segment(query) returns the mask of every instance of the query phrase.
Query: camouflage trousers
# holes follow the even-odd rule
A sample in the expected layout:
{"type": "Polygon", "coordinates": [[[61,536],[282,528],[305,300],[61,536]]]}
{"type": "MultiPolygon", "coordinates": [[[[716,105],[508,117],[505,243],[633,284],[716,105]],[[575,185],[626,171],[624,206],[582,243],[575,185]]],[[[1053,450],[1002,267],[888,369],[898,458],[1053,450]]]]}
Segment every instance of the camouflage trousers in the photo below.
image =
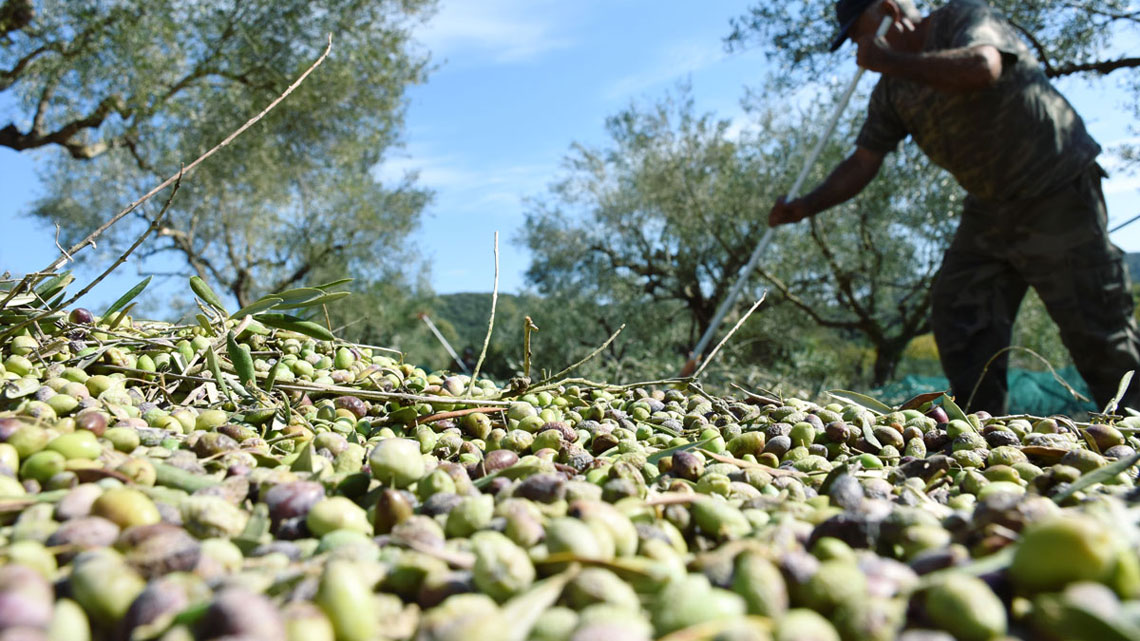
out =
{"type": "MultiPolygon", "coordinates": [[[[982,409],[996,415],[1008,413],[1007,371],[1009,351],[992,358],[1010,344],[1014,320],[1028,287],[1033,287],[1043,301],[1081,375],[1089,385],[1097,405],[1102,408],[1115,394],[1121,377],[1126,371],[1140,369],[1140,338],[1133,316],[1131,289],[1121,250],[1108,241],[1106,207],[1101,189],[1102,169],[1095,163],[1070,182],[1042,196],[1013,203],[994,204],[968,198],[955,236],[946,254],[933,290],[932,325],[943,368],[956,398],[963,407],[973,394],[970,411],[982,409]]],[[[1140,410],[1140,376],[1120,404],[1140,410]]]]}

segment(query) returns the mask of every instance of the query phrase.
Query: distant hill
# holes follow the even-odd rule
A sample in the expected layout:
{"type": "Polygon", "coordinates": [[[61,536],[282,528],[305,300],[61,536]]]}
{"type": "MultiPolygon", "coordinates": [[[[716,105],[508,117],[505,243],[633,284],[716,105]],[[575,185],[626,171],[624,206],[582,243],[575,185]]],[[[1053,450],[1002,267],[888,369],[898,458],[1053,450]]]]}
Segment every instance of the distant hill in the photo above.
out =
{"type": "MultiPolygon", "coordinates": [[[[451,342],[452,338],[444,327],[445,323],[453,329],[457,337],[452,344],[458,353],[466,346],[471,346],[478,350],[481,346],[486,333],[491,305],[491,292],[484,293],[460,293],[439,295],[433,300],[431,317],[451,342]]],[[[514,317],[522,304],[523,298],[512,294],[500,294],[497,301],[496,318],[514,317]]]]}

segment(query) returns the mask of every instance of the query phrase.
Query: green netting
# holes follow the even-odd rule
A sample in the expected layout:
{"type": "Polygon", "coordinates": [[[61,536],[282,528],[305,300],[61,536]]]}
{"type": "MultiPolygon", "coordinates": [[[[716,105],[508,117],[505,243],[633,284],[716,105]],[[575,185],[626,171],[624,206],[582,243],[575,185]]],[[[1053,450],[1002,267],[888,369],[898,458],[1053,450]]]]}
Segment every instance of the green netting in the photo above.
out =
{"type": "MultiPolygon", "coordinates": [[[[1084,412],[1097,410],[1094,403],[1078,401],[1058,382],[1050,372],[1040,372],[1010,368],[1007,379],[1010,393],[1010,413],[1043,416],[1055,414],[1075,415],[1084,412]]],[[[899,404],[919,394],[949,389],[949,383],[945,377],[909,375],[873,391],[871,396],[889,404],[899,404]]],[[[1073,366],[1058,370],[1057,374],[1076,390],[1087,398],[1092,398],[1087,385],[1073,366]]],[[[964,403],[966,399],[959,399],[964,403]]]]}

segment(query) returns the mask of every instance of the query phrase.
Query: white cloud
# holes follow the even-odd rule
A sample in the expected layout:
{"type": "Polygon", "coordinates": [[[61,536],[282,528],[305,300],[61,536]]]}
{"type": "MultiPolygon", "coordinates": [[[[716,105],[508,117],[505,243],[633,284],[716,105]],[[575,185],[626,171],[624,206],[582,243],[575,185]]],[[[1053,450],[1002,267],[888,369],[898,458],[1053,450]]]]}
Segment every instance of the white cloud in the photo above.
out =
{"type": "Polygon", "coordinates": [[[520,209],[524,198],[542,192],[555,174],[556,166],[542,163],[498,166],[484,164],[458,154],[436,154],[427,146],[410,146],[404,153],[386,160],[374,169],[374,175],[384,184],[393,184],[409,173],[417,173],[417,184],[437,192],[437,201],[429,208],[436,211],[494,211],[513,214],[520,209]]]}
{"type": "Polygon", "coordinates": [[[603,92],[603,97],[609,100],[625,98],[659,85],[684,79],[688,75],[716,63],[725,57],[719,43],[702,39],[671,44],[658,54],[656,63],[651,67],[639,72],[627,75],[609,84],[603,92]]]}
{"type": "Polygon", "coordinates": [[[1109,179],[1104,182],[1103,190],[1106,196],[1121,194],[1136,194],[1140,193],[1140,175],[1128,175],[1121,173],[1109,179]]]}
{"type": "Polygon", "coordinates": [[[380,164],[372,171],[382,184],[391,185],[403,179],[405,175],[412,173],[417,174],[416,184],[434,189],[443,189],[470,185],[474,179],[460,167],[458,159],[453,155],[414,155],[409,154],[391,157],[380,164]]]}
{"type": "Polygon", "coordinates": [[[417,35],[419,40],[441,59],[456,55],[487,57],[498,63],[514,63],[532,60],[550,51],[571,46],[574,41],[558,31],[562,21],[553,2],[529,0],[482,0],[475,2],[464,0],[451,0],[443,4],[417,35]]]}

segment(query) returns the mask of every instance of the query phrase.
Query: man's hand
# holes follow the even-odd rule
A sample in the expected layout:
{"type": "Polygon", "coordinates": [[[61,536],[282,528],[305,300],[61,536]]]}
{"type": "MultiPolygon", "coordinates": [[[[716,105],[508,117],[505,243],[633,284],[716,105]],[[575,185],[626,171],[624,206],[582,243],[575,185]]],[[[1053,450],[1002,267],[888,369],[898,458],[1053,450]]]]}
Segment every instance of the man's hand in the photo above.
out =
{"type": "Polygon", "coordinates": [[[873,32],[862,36],[855,40],[857,47],[856,61],[859,66],[873,72],[884,72],[892,54],[891,50],[885,38],[877,37],[873,32]]]}
{"type": "Polygon", "coordinates": [[[811,216],[813,213],[806,205],[802,199],[796,199],[788,203],[785,196],[781,196],[770,211],[768,222],[770,227],[797,222],[811,216]]]}

